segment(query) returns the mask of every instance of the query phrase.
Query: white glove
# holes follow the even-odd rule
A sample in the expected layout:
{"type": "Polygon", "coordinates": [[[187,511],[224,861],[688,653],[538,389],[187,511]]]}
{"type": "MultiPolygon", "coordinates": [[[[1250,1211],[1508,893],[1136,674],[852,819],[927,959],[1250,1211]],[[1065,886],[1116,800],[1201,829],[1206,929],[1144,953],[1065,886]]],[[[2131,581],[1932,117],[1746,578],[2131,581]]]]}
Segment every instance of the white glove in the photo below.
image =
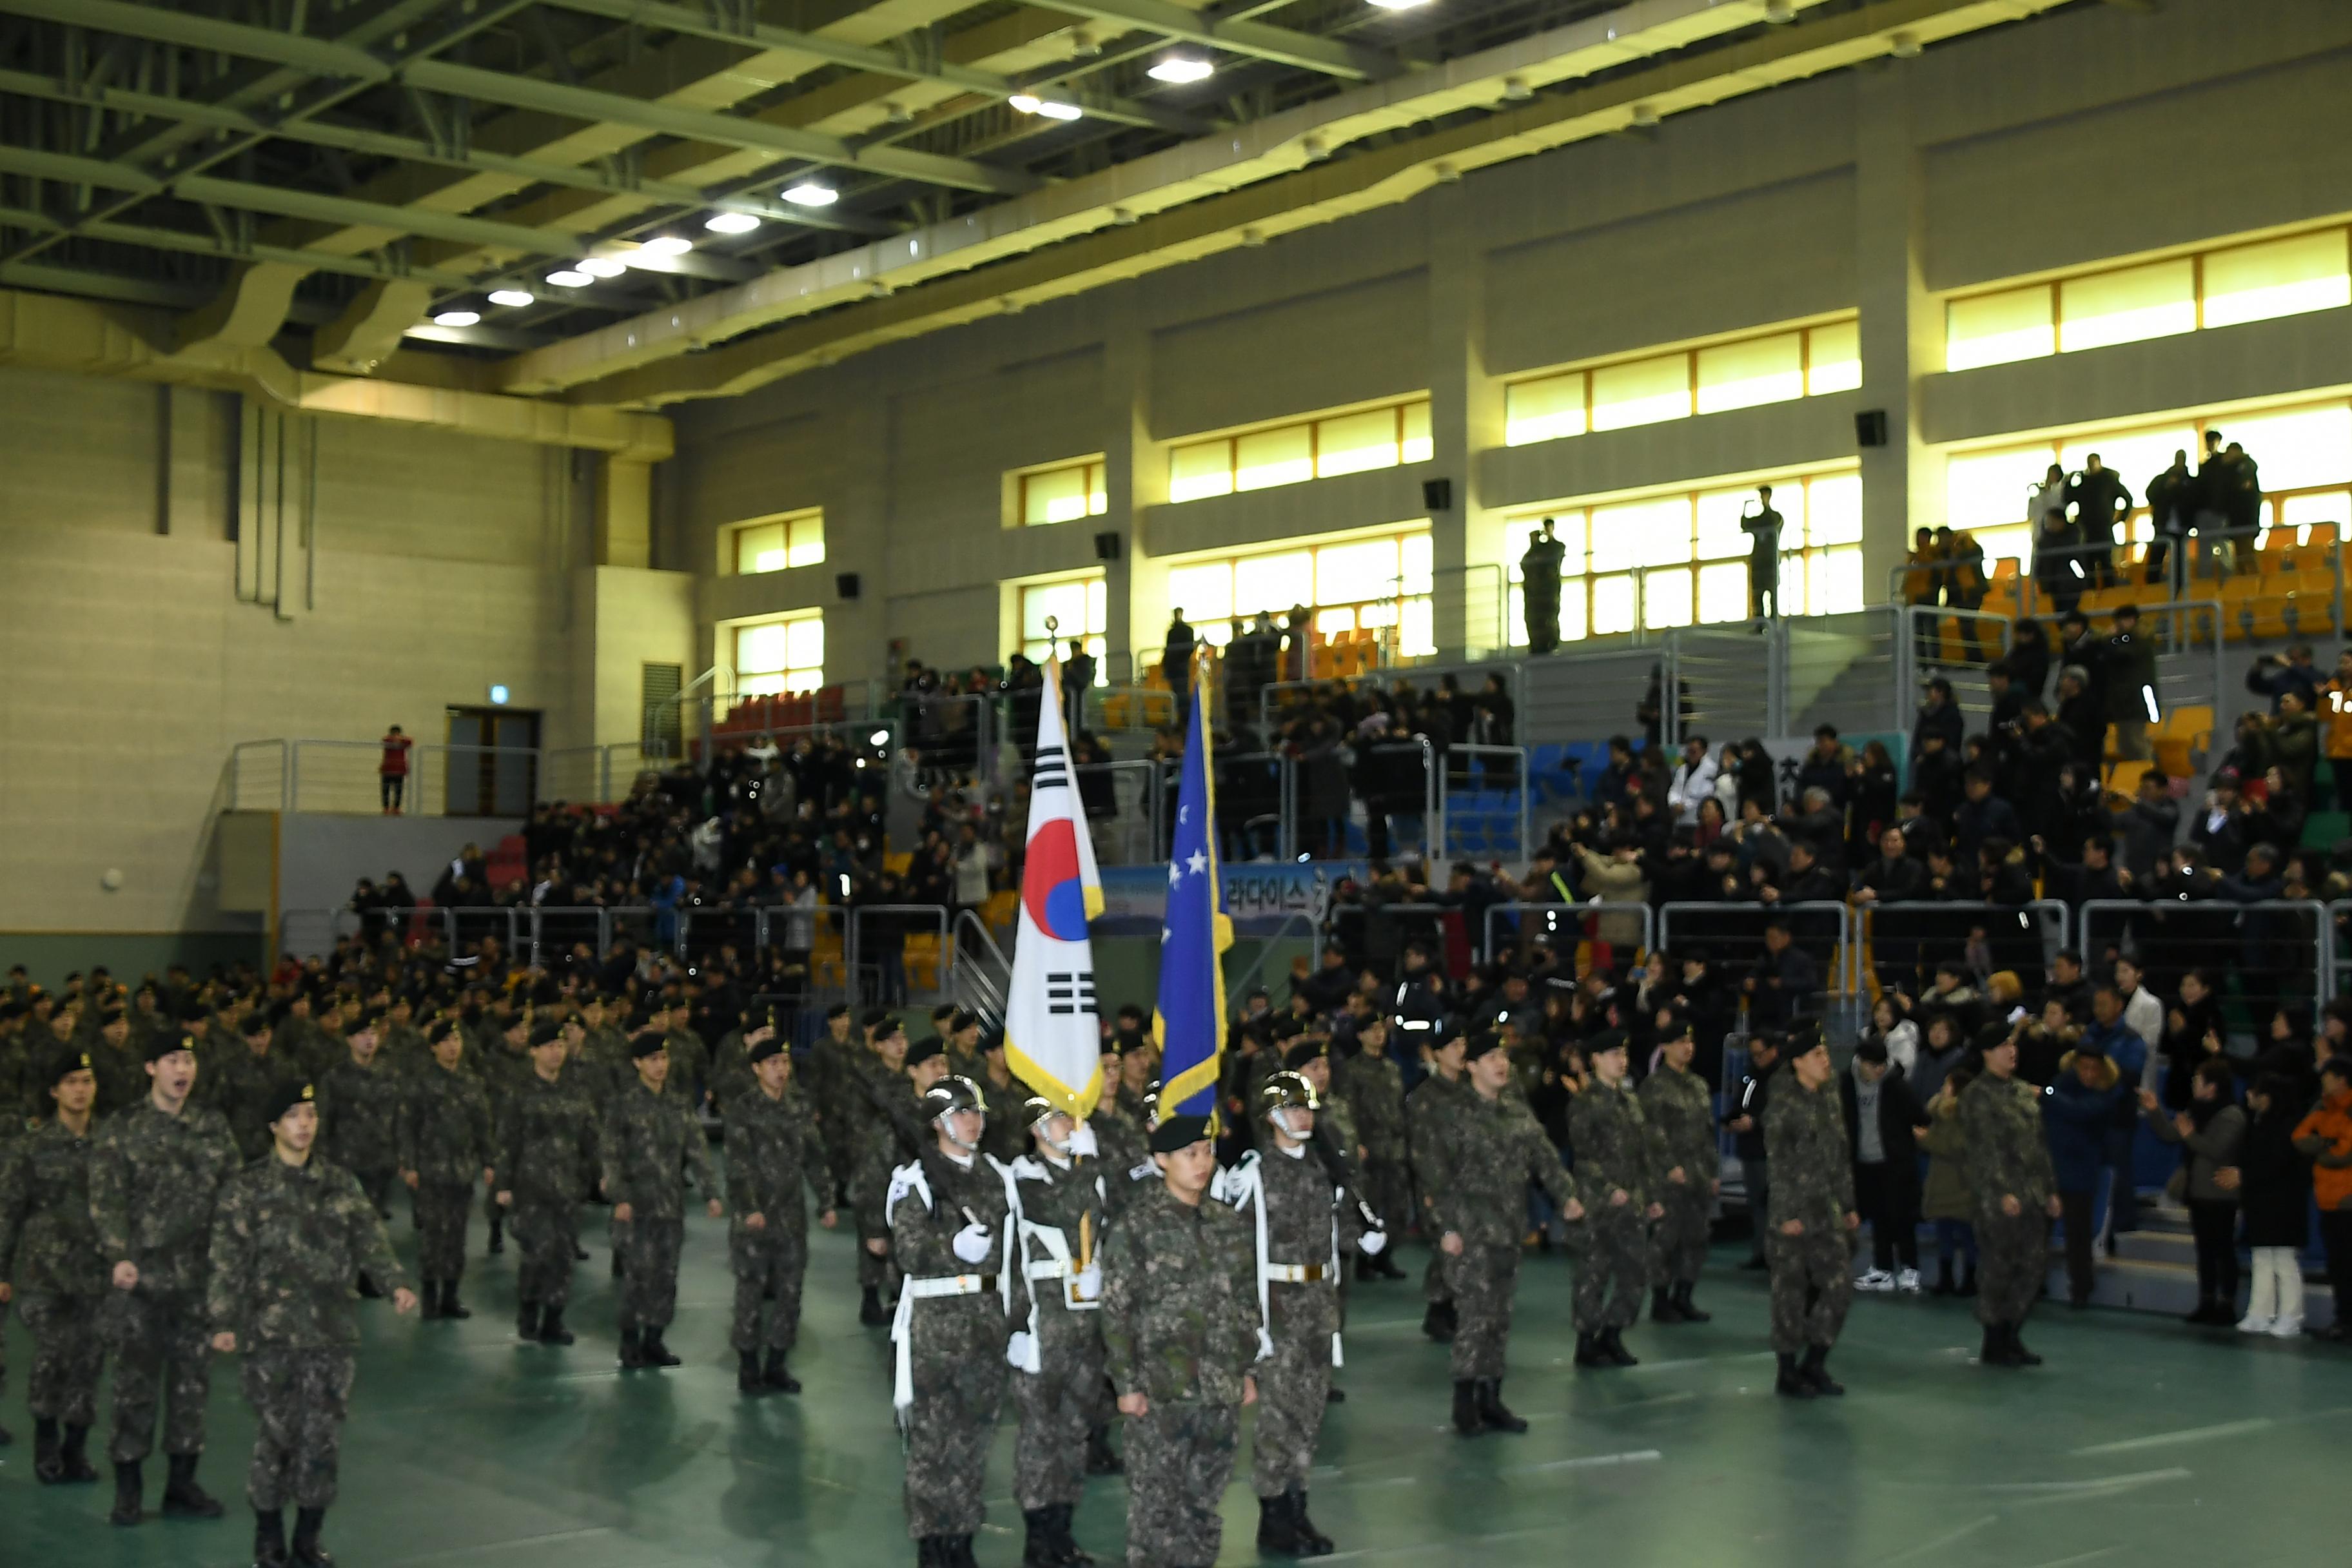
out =
{"type": "Polygon", "coordinates": [[[1010,1335],[1006,1354],[1007,1363],[1018,1371],[1035,1371],[1039,1363],[1034,1336],[1026,1331],[1018,1331],[1010,1335]]]}
{"type": "Polygon", "coordinates": [[[1262,1324],[1256,1331],[1258,1347],[1255,1361],[1270,1360],[1276,1352],[1269,1331],[1262,1324]]]}
{"type": "Polygon", "coordinates": [[[956,1234],[951,1242],[951,1247],[956,1257],[963,1262],[976,1265],[983,1261],[991,1249],[992,1243],[990,1228],[977,1222],[971,1222],[956,1234]]]}
{"type": "Polygon", "coordinates": [[[1365,1232],[1359,1239],[1358,1247],[1366,1256],[1378,1256],[1384,1248],[1388,1238],[1383,1231],[1372,1230],[1365,1232]]]}
{"type": "Polygon", "coordinates": [[[1090,1266],[1076,1271],[1074,1277],[1074,1285],[1076,1295],[1083,1300],[1093,1300],[1100,1298],[1101,1279],[1099,1267],[1090,1266]]]}
{"type": "Polygon", "coordinates": [[[1091,1126],[1084,1121],[1076,1125],[1068,1142],[1069,1152],[1075,1157],[1097,1157],[1099,1152],[1098,1142],[1091,1126]]]}

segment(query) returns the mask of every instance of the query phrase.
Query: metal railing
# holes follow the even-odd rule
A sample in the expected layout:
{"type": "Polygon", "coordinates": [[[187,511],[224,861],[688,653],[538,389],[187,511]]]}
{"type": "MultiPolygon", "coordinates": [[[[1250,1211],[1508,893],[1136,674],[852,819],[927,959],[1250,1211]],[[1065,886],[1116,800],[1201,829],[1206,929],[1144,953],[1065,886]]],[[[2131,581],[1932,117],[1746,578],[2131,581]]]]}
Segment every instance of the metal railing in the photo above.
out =
{"type": "MultiPolygon", "coordinates": [[[[1266,858],[1287,859],[1295,853],[1297,806],[1293,758],[1282,751],[1262,751],[1215,755],[1215,827],[1221,861],[1237,863],[1266,858]]],[[[1164,858],[1167,847],[1165,809],[1168,784],[1174,775],[1172,764],[1157,764],[1163,769],[1153,791],[1160,805],[1156,858],[1164,858]]]]}
{"type": "Polygon", "coordinates": [[[848,909],[846,958],[851,1001],[899,1006],[919,1000],[935,1000],[950,990],[950,909],[946,906],[907,903],[857,905],[848,909]],[[936,944],[931,954],[929,986],[916,987],[907,943],[926,930],[936,931],[936,944]],[[873,930],[877,917],[901,921],[895,942],[888,934],[873,930]]]}
{"type": "Polygon", "coordinates": [[[1989,952],[1991,971],[2014,971],[2029,993],[2039,989],[2052,960],[2066,944],[2070,927],[2067,905],[2057,900],[2037,900],[2023,905],[1993,906],[1948,901],[1865,902],[1853,906],[1853,930],[1859,936],[1852,967],[1859,992],[1864,949],[1878,985],[1916,998],[1925,994],[1937,963],[1964,954],[1971,943],[1981,939],[1989,952]]]}
{"type": "Polygon", "coordinates": [[[1011,965],[986,926],[971,909],[959,910],[950,934],[952,940],[949,988],[954,1003],[982,1019],[985,1027],[991,1031],[1003,1029],[1011,984],[1011,965]]]}
{"type": "Polygon", "coordinates": [[[1148,758],[1130,761],[1080,764],[1073,768],[1098,865],[1144,864],[1165,859],[1163,810],[1165,796],[1160,765],[1148,758]],[[1097,804],[1108,804],[1108,812],[1097,812],[1097,804]]]}
{"type": "Polygon", "coordinates": [[[1243,1014],[1249,993],[1257,984],[1268,961],[1284,941],[1305,940],[1310,958],[1318,940],[1315,922],[1304,913],[1294,912],[1284,917],[1272,931],[1250,939],[1260,942],[1259,949],[1248,966],[1226,986],[1229,1017],[1239,1018],[1243,1014]]]}
{"type": "MultiPolygon", "coordinates": [[[[1507,767],[1507,811],[1515,820],[1515,836],[1507,841],[1507,858],[1515,862],[1527,860],[1535,843],[1531,835],[1531,779],[1528,750],[1523,746],[1456,743],[1448,749],[1447,796],[1441,823],[1443,836],[1438,841],[1440,854],[1448,857],[1457,853],[1502,854],[1506,846],[1497,843],[1489,826],[1482,822],[1479,844],[1456,843],[1456,804],[1451,787],[1454,780],[1476,776],[1480,782],[1479,795],[1494,792],[1487,780],[1489,770],[1476,762],[1479,757],[1501,759],[1507,767]],[[1468,768],[1458,765],[1457,759],[1472,759],[1468,768]],[[1515,800],[1517,809],[1511,810],[1508,803],[1515,800]]],[[[1485,808],[1465,807],[1464,812],[1481,811],[1485,808]]]]}
{"type": "MultiPolygon", "coordinates": [[[[638,742],[600,746],[554,749],[418,743],[407,754],[408,771],[402,778],[400,815],[418,816],[525,816],[539,801],[555,799],[597,805],[625,797],[644,771],[655,764],[638,742]]],[[[236,742],[229,751],[228,809],[377,816],[385,809],[380,742],[276,738],[236,742]]]]}
{"type": "Polygon", "coordinates": [[[2246,1007],[2256,1038],[2266,1038],[2269,1009],[2288,1004],[2315,1008],[2336,994],[2336,928],[2328,907],[2315,900],[2267,900],[2249,902],[2089,900],[2079,907],[2079,945],[2087,962],[2095,963],[2110,948],[2135,957],[2158,995],[2176,991],[2180,975],[2191,969],[2206,969],[2232,996],[2246,1007]]]}
{"type": "MultiPolygon", "coordinates": [[[[1778,904],[1670,902],[1658,907],[1656,929],[1660,944],[1675,954],[1692,946],[1712,949],[1727,970],[1764,952],[1766,929],[1775,921],[1785,921],[1792,942],[1820,967],[1822,996],[1849,1002],[1861,994],[1859,948],[1854,940],[1854,912],[1844,901],[1778,904]]],[[[1811,1007],[1795,1002],[1785,1004],[1793,1017],[1814,1016],[1811,1007]]]]}
{"type": "Polygon", "coordinates": [[[1786,734],[1790,622],[1776,616],[1760,624],[1746,623],[1724,629],[1685,628],[1667,634],[1662,651],[1661,736],[1668,747],[1678,747],[1686,734],[1735,730],[1770,735],[1786,734]]]}
{"type": "Polygon", "coordinates": [[[1599,919],[1613,916],[1639,918],[1641,932],[1640,951],[1645,954],[1656,949],[1656,913],[1649,904],[1594,900],[1576,903],[1511,901],[1488,906],[1484,916],[1483,954],[1487,962],[1496,962],[1506,950],[1507,938],[1503,921],[1511,921],[1507,948],[1523,962],[1538,937],[1556,941],[1563,931],[1571,931],[1581,941],[1589,919],[1597,931],[1599,919]]]}
{"type": "MultiPolygon", "coordinates": [[[[1402,684],[1415,692],[1438,691],[1438,682],[1447,674],[1456,677],[1457,687],[1475,698],[1489,675],[1502,675],[1516,715],[1524,715],[1526,709],[1526,655],[1520,654],[1448,664],[1427,663],[1401,668],[1379,667],[1386,684],[1402,684]]],[[[1349,678],[1336,678],[1286,680],[1269,683],[1261,693],[1255,718],[1262,734],[1270,738],[1282,711],[1317,690],[1349,678]]]]}
{"type": "MultiPolygon", "coordinates": [[[[1413,752],[1419,752],[1421,768],[1422,825],[1420,846],[1426,855],[1445,843],[1443,782],[1433,745],[1426,737],[1412,736],[1364,748],[1369,765],[1379,765],[1369,761],[1384,753],[1392,757],[1413,752]]],[[[1368,850],[1376,858],[1385,858],[1381,850],[1370,847],[1376,843],[1385,847],[1385,856],[1393,856],[1398,847],[1391,835],[1397,796],[1383,784],[1376,792],[1358,786],[1356,794],[1365,805],[1368,850]],[[1372,832],[1375,813],[1382,818],[1377,840],[1372,832]]]]}
{"type": "Polygon", "coordinates": [[[950,777],[983,772],[994,763],[1000,729],[995,701],[991,695],[902,692],[898,700],[898,732],[905,746],[919,754],[921,767],[950,777]]]}

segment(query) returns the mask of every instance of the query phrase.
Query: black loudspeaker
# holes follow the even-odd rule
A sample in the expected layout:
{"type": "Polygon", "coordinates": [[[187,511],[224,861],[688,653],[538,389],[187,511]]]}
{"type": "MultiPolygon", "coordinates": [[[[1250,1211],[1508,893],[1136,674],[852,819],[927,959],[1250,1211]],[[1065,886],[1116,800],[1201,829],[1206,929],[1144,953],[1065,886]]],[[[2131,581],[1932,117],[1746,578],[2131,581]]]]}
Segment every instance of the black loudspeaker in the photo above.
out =
{"type": "Polygon", "coordinates": [[[1854,416],[1857,443],[1861,447],[1879,447],[1888,445],[1888,418],[1885,410],[1874,410],[1859,411],[1854,416]]]}
{"type": "Polygon", "coordinates": [[[1451,479],[1438,479],[1423,481],[1422,493],[1424,510],[1431,512],[1440,512],[1451,510],[1453,496],[1451,479]]]}
{"type": "Polygon", "coordinates": [[[1119,560],[1121,553],[1121,537],[1115,531],[1106,531],[1094,534],[1095,552],[1097,560],[1108,563],[1119,560]]]}
{"type": "Polygon", "coordinates": [[[861,587],[859,575],[856,573],[840,573],[835,577],[837,596],[844,601],[855,601],[859,598],[861,587]]]}

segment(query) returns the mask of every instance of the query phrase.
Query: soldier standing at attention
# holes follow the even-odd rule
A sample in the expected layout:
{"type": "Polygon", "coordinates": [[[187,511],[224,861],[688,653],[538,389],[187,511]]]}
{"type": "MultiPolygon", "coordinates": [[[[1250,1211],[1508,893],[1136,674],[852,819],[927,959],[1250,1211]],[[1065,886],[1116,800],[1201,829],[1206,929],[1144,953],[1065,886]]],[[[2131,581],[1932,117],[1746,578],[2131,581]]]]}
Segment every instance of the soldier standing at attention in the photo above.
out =
{"type": "Polygon", "coordinates": [[[921,1568],[974,1568],[971,1541],[984,1521],[985,1463],[1003,1395],[1012,1293],[1013,1183],[1009,1172],[978,1152],[986,1124],[986,1100],[970,1080],[949,1075],[924,1092],[920,1112],[933,1138],[930,1145],[892,1173],[884,1207],[893,1260],[904,1276],[892,1330],[897,1359],[893,1399],[906,1439],[905,1508],[921,1568]]]}
{"type": "Polygon", "coordinates": [[[1979,1257],[1977,1313],[1984,1328],[1980,1364],[2008,1367],[2037,1366],[2042,1360],[2021,1342],[2021,1326],[2046,1282],[2048,1221],[2062,1213],[2042,1119],[2040,1090],[2015,1076],[2017,1047],[2013,1036],[1984,1050],[1984,1070],[1959,1097],[1958,1117],[1964,1144],[1963,1169],[1976,1201],[1975,1231],[1979,1257]]]}
{"type": "Polygon", "coordinates": [[[802,1088],[812,1104],[825,1149],[827,1166],[833,1184],[832,1204],[836,1207],[846,1205],[855,1167],[855,1118],[851,1101],[857,1082],[856,1055],[861,1047],[851,1037],[853,1020],[848,1004],[834,1004],[824,1013],[824,1032],[817,1037],[810,1051],[802,1088]]]}
{"type": "Polygon", "coordinates": [[[290,1047],[276,1043],[268,1011],[257,1005],[247,1013],[237,1030],[243,1045],[211,1053],[213,1074],[205,1088],[207,1100],[226,1119],[242,1163],[259,1158],[271,1144],[262,1118],[263,1108],[286,1083],[299,1084],[304,1079],[303,1069],[289,1058],[290,1047]]]}
{"type": "Polygon", "coordinates": [[[142,1466],[153,1443],[158,1407],[169,1403],[163,1441],[170,1470],[161,1506],[165,1516],[218,1518],[222,1506],[195,1482],[195,1466],[203,1449],[209,1372],[204,1294],[207,1280],[206,1255],[215,1195],[242,1163],[221,1113],[188,1100],[198,1076],[195,1052],[186,1037],[159,1032],[147,1046],[150,1097],[104,1121],[92,1143],[89,1175],[92,1220],[113,1289],[100,1317],[114,1363],[112,1453],[117,1490],[110,1522],[131,1526],[142,1521],[142,1466]]]}
{"type": "MultiPolygon", "coordinates": [[[[398,1172],[398,1121],[404,1086],[380,1060],[380,1015],[364,1011],[347,1034],[347,1058],[327,1068],[316,1088],[320,1151],[356,1179],[381,1217],[390,1218],[389,1195],[398,1172]]],[[[381,1295],[364,1274],[360,1289],[364,1297],[381,1295]]]]}
{"type": "Polygon", "coordinates": [[[1852,1235],[1858,1227],[1850,1150],[1828,1046],[1814,1025],[1790,1039],[1787,1074],[1768,1100],[1763,1129],[1771,1172],[1767,1252],[1769,1268],[1771,1345],[1779,1363],[1776,1393],[1796,1398],[1842,1394],[1844,1389],[1828,1375],[1825,1363],[1852,1301],[1852,1235]]]}
{"type": "Polygon", "coordinates": [[[401,1117],[399,1145],[401,1180],[410,1190],[418,1229],[418,1262],[423,1282],[423,1317],[462,1321],[472,1316],[457,1294],[464,1269],[465,1238],[474,1182],[490,1183],[496,1156],[488,1100],[481,1085],[460,1071],[465,1037],[453,1021],[442,1017],[427,1026],[430,1063],[412,1085],[401,1117]]]}
{"type": "Polygon", "coordinates": [[[674,1314],[684,1227],[684,1183],[688,1174],[708,1197],[707,1211],[715,1219],[724,1211],[714,1186],[700,1121],[684,1095],[667,1087],[671,1068],[666,1038],[647,1030],[631,1043],[636,1083],[615,1097],[601,1132],[604,1190],[612,1205],[623,1276],[618,1306],[619,1363],[625,1369],[675,1367],[681,1362],[664,1343],[663,1333],[674,1314]]]}
{"type": "Polygon", "coordinates": [[[1095,1560],[1077,1546],[1070,1530],[1087,1470],[1087,1448],[1105,1374],[1100,1329],[1101,1279],[1098,1257],[1106,1217],[1106,1191],[1095,1133],[1047,1100],[1033,1095],[1022,1107],[1034,1151],[1010,1163],[1017,1189],[1016,1282],[1026,1302],[1015,1302],[1016,1331],[1008,1358],[1016,1372],[1012,1386],[1019,1415],[1014,1490],[1027,1530],[1023,1568],[1084,1568],[1095,1560]]]}
{"type": "MultiPolygon", "coordinates": [[[[687,1000],[672,1002],[666,1014],[666,1047],[669,1053],[671,1071],[677,1081],[670,1088],[686,1104],[690,1114],[698,1115],[709,1082],[712,1061],[709,1047],[691,1025],[691,1011],[687,1000]]],[[[618,1080],[617,1090],[623,1094],[628,1093],[629,1079],[625,1076],[618,1080]]]]}
{"type": "Polygon", "coordinates": [[[26,1397],[35,1420],[34,1477],[43,1484],[94,1482],[99,1475],[86,1459],[86,1438],[93,1424],[103,1352],[98,1331],[99,1310],[106,1293],[106,1277],[89,1202],[89,1136],[98,1082],[88,1052],[59,1051],[32,1076],[53,1100],[56,1116],[26,1137],[0,1143],[0,1309],[13,1300],[35,1345],[26,1397]]]}
{"type": "Polygon", "coordinates": [[[884,1293],[896,1294],[886,1208],[892,1170],[919,1153],[923,1134],[914,1101],[948,1072],[943,1050],[936,1038],[924,1041],[919,1057],[908,1051],[902,1026],[887,1015],[871,1026],[872,1046],[858,1061],[851,1103],[856,1121],[856,1161],[851,1184],[853,1209],[859,1238],[858,1279],[861,1289],[860,1324],[883,1327],[892,1321],[891,1310],[881,1304],[884,1293]]]}
{"type": "Polygon", "coordinates": [[[787,1369],[787,1357],[795,1344],[807,1255],[805,1185],[824,1229],[835,1226],[836,1213],[825,1153],[805,1100],[790,1088],[793,1060],[772,1021],[752,1028],[744,1037],[751,1087],[725,1102],[726,1196],[733,1216],[730,1229],[730,1263],[735,1284],[730,1341],[739,1356],[739,1391],[748,1394],[771,1390],[797,1394],[802,1386],[787,1369]],[[762,1325],[762,1301],[772,1301],[762,1325]]]}
{"type": "Polygon", "coordinates": [[[1230,1207],[1203,1201],[1216,1169],[1206,1117],[1178,1115],[1161,1121],[1150,1134],[1150,1150],[1162,1179],[1137,1183],[1104,1250],[1102,1328],[1107,1370],[1127,1424],[1129,1568],[1158,1568],[1213,1563],[1223,1537],[1218,1505],[1234,1464],[1241,1409],[1258,1398],[1251,1367],[1261,1348],[1250,1309],[1251,1245],[1248,1232],[1230,1207]]]}
{"type": "Polygon", "coordinates": [[[290,1499],[298,1511],[290,1556],[307,1568],[331,1568],[333,1560],[319,1541],[324,1514],[336,1497],[340,1436],[353,1381],[358,1329],[351,1301],[355,1273],[390,1284],[395,1311],[405,1315],[418,1305],[394,1257],[381,1216],[349,1172],[313,1152],[320,1119],[310,1085],[288,1086],[268,1108],[273,1152],[234,1176],[223,1189],[212,1226],[207,1307],[215,1352],[244,1354],[242,1385],[258,1426],[246,1489],[256,1516],[255,1568],[279,1568],[289,1561],[282,1510],[290,1499]]]}
{"type": "MultiPolygon", "coordinates": [[[[1360,1196],[1379,1218],[1386,1235],[1400,1237],[1411,1222],[1410,1173],[1404,1094],[1400,1068],[1386,1054],[1389,1023],[1385,1016],[1374,1015],[1365,1019],[1351,1037],[1341,1036],[1335,1044],[1339,1058],[1331,1067],[1334,1097],[1350,1110],[1364,1154],[1360,1173],[1360,1196]]],[[[1358,1279],[1406,1278],[1389,1250],[1358,1257],[1356,1267],[1358,1279]]]]}
{"type": "Polygon", "coordinates": [[[1460,1321],[1452,1345],[1454,1426],[1464,1436],[1489,1430],[1522,1433],[1527,1426],[1499,1399],[1526,1208],[1526,1184],[1542,1186],[1565,1220],[1578,1222],[1587,1212],[1554,1147],[1521,1098],[1506,1093],[1514,1068],[1500,1034],[1486,1031],[1452,1046],[1464,1053],[1465,1089],[1429,1138],[1426,1185],[1447,1287],[1460,1321]]]}
{"type": "Polygon", "coordinates": [[[1696,1307],[1691,1297],[1706,1258],[1712,1207],[1717,1192],[1720,1154],[1712,1097],[1706,1083],[1691,1068],[1696,1047],[1689,1020],[1679,1017],[1666,1027],[1661,1047],[1662,1065],[1642,1083],[1638,1095],[1656,1144],[1655,1164],[1664,1173],[1654,1191],[1664,1208],[1654,1230],[1651,1266],[1653,1322],[1706,1322],[1712,1316],[1696,1307]]]}
{"type": "Polygon", "coordinates": [[[575,1257],[579,1205],[587,1197],[596,1166],[596,1127],[593,1105],[577,1085],[564,1081],[562,1071],[566,1049],[561,1028],[551,1022],[533,1026],[529,1035],[530,1076],[510,1090],[499,1113],[492,1181],[499,1210],[512,1213],[521,1260],[518,1272],[518,1335],[525,1341],[569,1346],[575,1337],[562,1323],[575,1257]]]}
{"type": "Polygon", "coordinates": [[[1637,1321],[1649,1267],[1649,1223],[1664,1216],[1664,1206],[1653,1195],[1653,1134],[1628,1079],[1628,1039],[1622,1030],[1608,1029],[1588,1038],[1583,1048],[1592,1074],[1589,1087],[1571,1100],[1569,1115],[1570,1144],[1576,1153],[1579,1182],[1597,1198],[1587,1217],[1586,1244],[1576,1276],[1573,1313],[1579,1338],[1574,1361],[1579,1367],[1638,1365],[1622,1341],[1622,1330],[1637,1321]]]}
{"type": "Polygon", "coordinates": [[[1429,1047],[1430,1072],[1416,1084],[1405,1100],[1413,1182],[1420,1194],[1422,1231],[1433,1242],[1423,1281],[1426,1308],[1421,1331],[1437,1343],[1452,1343],[1457,1331],[1458,1316],[1449,1286],[1444,1257],[1434,1242],[1439,1234],[1434,1216],[1436,1185],[1443,1179],[1444,1142],[1448,1119],[1469,1093],[1465,1081],[1465,1039],[1457,1036],[1429,1047]]]}

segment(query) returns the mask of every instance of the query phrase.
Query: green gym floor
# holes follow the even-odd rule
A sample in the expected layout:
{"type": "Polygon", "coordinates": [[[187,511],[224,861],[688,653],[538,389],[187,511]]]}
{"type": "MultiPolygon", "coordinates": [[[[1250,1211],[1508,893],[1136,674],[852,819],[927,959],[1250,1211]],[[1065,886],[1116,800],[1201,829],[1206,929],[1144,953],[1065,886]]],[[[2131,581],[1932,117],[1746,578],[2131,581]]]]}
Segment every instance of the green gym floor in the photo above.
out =
{"type": "MultiPolygon", "coordinates": [[[[1314,1518],[1341,1546],[1332,1562],[1557,1565],[1563,1558],[1669,1568],[1705,1563],[2032,1568],[2112,1562],[2118,1568],[2300,1567],[2347,1561],[2341,1495],[2352,1410],[2352,1354],[2311,1342],[2214,1341],[2147,1315],[2042,1310],[2028,1337],[2049,1364],[2032,1373],[1991,1373],[1971,1364],[1978,1332],[1964,1302],[1872,1298],[1858,1302],[1834,1364],[1849,1396],[1797,1405],[1772,1396],[1762,1277],[1733,1268],[1743,1249],[1722,1248],[1699,1294],[1713,1323],[1629,1332],[1640,1368],[1580,1375],[1570,1364],[1569,1270],[1557,1256],[1531,1257],[1522,1276],[1507,1397],[1532,1431],[1464,1442],[1450,1434],[1445,1353],[1418,1334],[1420,1250],[1405,1249],[1413,1279],[1357,1289],[1340,1405],[1331,1409],[1312,1493],[1314,1518]]],[[[569,1352],[517,1344],[511,1334],[513,1255],[485,1260],[477,1222],[467,1322],[423,1324],[372,1305],[329,1541],[344,1568],[657,1568],[690,1564],[908,1564],[882,1331],[858,1327],[846,1238],[818,1234],[798,1369],[805,1394],[739,1399],[728,1349],[723,1222],[690,1219],[673,1373],[616,1373],[602,1217],[587,1225],[569,1352]]],[[[234,1568],[250,1557],[242,1478],[252,1428],[230,1360],[216,1363],[204,1479],[232,1506],[223,1521],[108,1527],[109,1485],[42,1489],[33,1482],[21,1378],[29,1345],[12,1317],[5,1417],[17,1443],[0,1452],[0,1566],[234,1568]]],[[[1021,1556],[1020,1516],[1008,1496],[1013,1429],[1009,1407],[990,1476],[989,1524],[976,1549],[987,1568],[1013,1568],[1021,1556]]],[[[1123,1483],[1091,1481],[1076,1533],[1107,1564],[1121,1561],[1123,1483]]],[[[1256,1562],[1245,1450],[1225,1503],[1225,1564],[1256,1562]]],[[[403,1213],[394,1233],[404,1254],[415,1239],[403,1213]]]]}

